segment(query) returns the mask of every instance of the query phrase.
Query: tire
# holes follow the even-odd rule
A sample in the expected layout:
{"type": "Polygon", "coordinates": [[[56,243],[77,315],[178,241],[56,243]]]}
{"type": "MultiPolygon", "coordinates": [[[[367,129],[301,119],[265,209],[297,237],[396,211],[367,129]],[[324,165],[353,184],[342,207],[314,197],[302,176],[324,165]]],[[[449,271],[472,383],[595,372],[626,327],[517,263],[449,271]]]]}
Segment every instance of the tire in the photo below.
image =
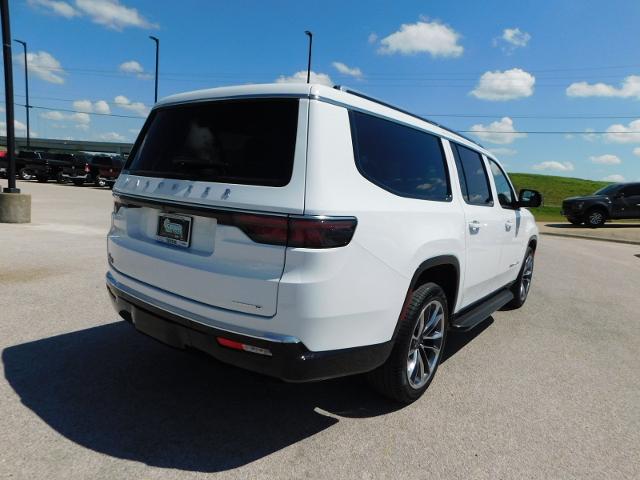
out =
{"type": "Polygon", "coordinates": [[[105,179],[99,176],[97,176],[94,181],[94,185],[97,187],[105,187],[106,185],[107,184],[105,179]]]}
{"type": "Polygon", "coordinates": [[[583,223],[583,220],[578,218],[567,218],[567,219],[571,224],[575,225],[579,225],[583,223]]]}
{"type": "Polygon", "coordinates": [[[535,253],[535,251],[529,246],[526,251],[523,263],[518,276],[516,280],[511,288],[514,298],[501,309],[503,310],[510,310],[517,309],[523,306],[528,297],[533,276],[535,253]]]}
{"type": "Polygon", "coordinates": [[[30,180],[33,178],[33,174],[30,169],[25,168],[23,168],[19,170],[19,178],[22,180],[30,180]]]}
{"type": "Polygon", "coordinates": [[[369,382],[382,395],[404,404],[409,404],[420,398],[427,389],[434,377],[441,359],[445,343],[449,317],[447,299],[443,290],[436,283],[426,283],[413,292],[408,306],[399,326],[393,349],[386,362],[375,370],[367,374],[369,382]]]}
{"type": "Polygon", "coordinates": [[[84,180],[82,179],[74,179],[73,182],[74,185],[77,186],[83,186],[84,184],[84,180]]]}
{"type": "Polygon", "coordinates": [[[47,183],[49,179],[48,176],[37,176],[36,178],[38,183],[47,183]]]}
{"type": "Polygon", "coordinates": [[[595,228],[599,227],[605,224],[606,218],[606,212],[600,208],[591,209],[587,214],[585,218],[585,225],[590,227],[595,228]]]}

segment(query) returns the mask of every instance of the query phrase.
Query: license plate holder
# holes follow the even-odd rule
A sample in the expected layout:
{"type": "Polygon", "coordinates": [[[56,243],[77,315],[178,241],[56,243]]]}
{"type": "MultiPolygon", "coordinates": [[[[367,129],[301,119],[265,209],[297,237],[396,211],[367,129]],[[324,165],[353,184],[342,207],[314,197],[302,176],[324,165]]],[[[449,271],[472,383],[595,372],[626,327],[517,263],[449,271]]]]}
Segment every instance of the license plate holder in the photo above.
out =
{"type": "Polygon", "coordinates": [[[190,247],[191,234],[193,218],[188,216],[172,214],[159,214],[158,219],[157,234],[156,236],[157,240],[168,244],[186,248],[190,247]]]}

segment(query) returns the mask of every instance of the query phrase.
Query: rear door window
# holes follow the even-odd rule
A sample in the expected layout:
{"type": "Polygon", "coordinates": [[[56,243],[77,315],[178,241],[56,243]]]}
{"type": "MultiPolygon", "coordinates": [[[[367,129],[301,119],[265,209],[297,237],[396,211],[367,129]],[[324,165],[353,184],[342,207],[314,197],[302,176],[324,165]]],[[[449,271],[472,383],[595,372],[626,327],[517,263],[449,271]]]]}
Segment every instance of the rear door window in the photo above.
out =
{"type": "Polygon", "coordinates": [[[451,143],[458,172],[458,175],[464,200],[469,204],[483,206],[493,206],[493,201],[489,181],[485,166],[482,157],[478,152],[454,143],[451,143]]]}
{"type": "Polygon", "coordinates": [[[296,140],[299,103],[297,99],[250,99],[252,100],[203,102],[160,108],[151,114],[142,137],[129,159],[127,166],[128,173],[136,175],[250,185],[281,187],[288,184],[292,175],[296,140]]]}
{"type": "Polygon", "coordinates": [[[493,160],[489,158],[489,164],[496,188],[499,203],[502,207],[510,209],[514,208],[516,198],[506,174],[498,164],[493,160]]]}
{"type": "Polygon", "coordinates": [[[354,151],[357,168],[365,178],[382,188],[400,196],[426,200],[447,201],[451,199],[451,192],[448,172],[440,138],[423,131],[356,111],[350,111],[350,118],[354,151]]]}

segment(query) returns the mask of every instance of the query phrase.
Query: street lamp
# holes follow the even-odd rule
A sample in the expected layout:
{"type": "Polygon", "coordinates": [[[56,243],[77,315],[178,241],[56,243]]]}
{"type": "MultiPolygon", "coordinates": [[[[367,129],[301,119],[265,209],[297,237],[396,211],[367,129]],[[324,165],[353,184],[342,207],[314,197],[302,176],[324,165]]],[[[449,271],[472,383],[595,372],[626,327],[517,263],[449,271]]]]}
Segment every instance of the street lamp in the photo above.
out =
{"type": "Polygon", "coordinates": [[[30,108],[29,101],[29,90],[28,75],[27,52],[27,46],[26,42],[14,38],[14,41],[22,45],[24,52],[24,68],[25,80],[26,102],[26,141],[27,147],[30,147],[30,122],[29,113],[30,108]]]}
{"type": "Polygon", "coordinates": [[[307,84],[311,83],[310,82],[311,64],[312,44],[312,41],[313,33],[310,31],[305,31],[305,34],[309,37],[308,58],[307,79],[307,84]]]}
{"type": "Polygon", "coordinates": [[[158,95],[158,75],[159,53],[159,40],[157,37],[153,36],[149,36],[149,38],[155,42],[156,49],[155,62],[155,88],[154,103],[157,103],[158,95]]]}

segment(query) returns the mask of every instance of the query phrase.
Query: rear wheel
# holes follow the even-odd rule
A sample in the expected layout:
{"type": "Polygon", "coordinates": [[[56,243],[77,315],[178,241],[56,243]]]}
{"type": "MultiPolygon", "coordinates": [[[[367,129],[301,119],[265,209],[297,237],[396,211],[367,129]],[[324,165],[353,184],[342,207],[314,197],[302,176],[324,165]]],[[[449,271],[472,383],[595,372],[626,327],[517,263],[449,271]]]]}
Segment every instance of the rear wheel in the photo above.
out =
{"type": "Polygon", "coordinates": [[[606,215],[604,211],[598,208],[590,211],[587,215],[585,223],[588,226],[596,228],[601,226],[605,224],[606,219],[606,215]]]}
{"type": "Polygon", "coordinates": [[[442,357],[448,323],[448,308],[445,293],[439,286],[433,283],[426,283],[412,293],[409,305],[400,325],[393,350],[384,364],[368,374],[369,381],[375,389],[384,395],[399,402],[408,404],[418,399],[427,389],[434,377],[442,357]]]}
{"type": "Polygon", "coordinates": [[[105,187],[106,185],[106,181],[103,177],[97,176],[94,181],[94,185],[98,187],[105,187]]]}
{"type": "Polygon", "coordinates": [[[30,180],[34,177],[33,173],[30,169],[24,168],[23,168],[19,170],[19,178],[23,180],[30,180]]]}
{"type": "Polygon", "coordinates": [[[522,307],[526,301],[532,281],[534,265],[534,250],[530,247],[528,247],[526,252],[524,261],[519,274],[511,289],[514,296],[514,298],[502,308],[506,310],[516,309],[522,307]]]}

